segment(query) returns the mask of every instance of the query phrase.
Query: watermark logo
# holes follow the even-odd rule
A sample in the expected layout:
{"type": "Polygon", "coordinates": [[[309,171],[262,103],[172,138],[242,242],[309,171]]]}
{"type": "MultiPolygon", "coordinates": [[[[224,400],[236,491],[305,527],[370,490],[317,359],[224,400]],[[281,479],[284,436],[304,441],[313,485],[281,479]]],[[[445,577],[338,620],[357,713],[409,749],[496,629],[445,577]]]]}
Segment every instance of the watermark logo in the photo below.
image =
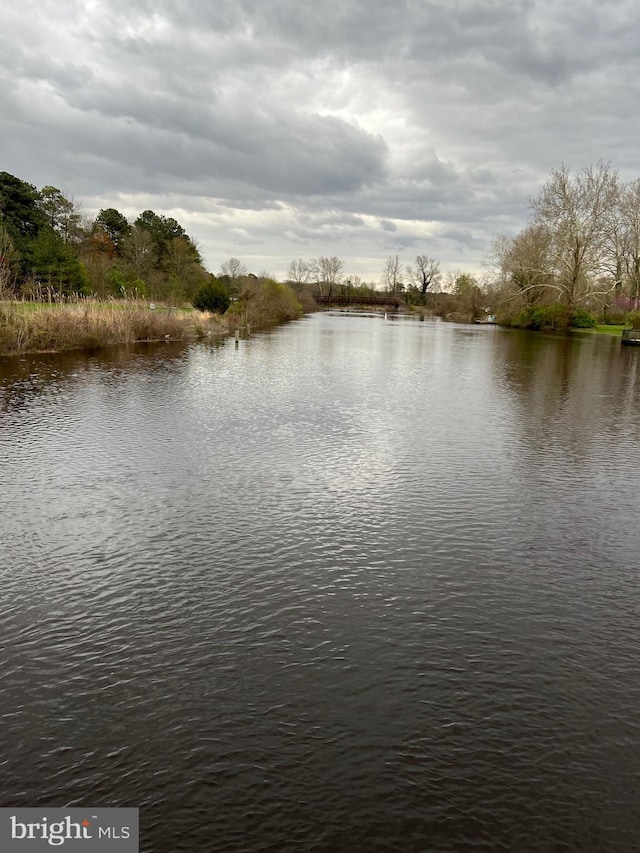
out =
{"type": "Polygon", "coordinates": [[[0,852],[5,853],[40,853],[60,849],[67,853],[125,853],[139,853],[138,834],[138,808],[93,808],[85,809],[41,808],[0,808],[0,852]]]}

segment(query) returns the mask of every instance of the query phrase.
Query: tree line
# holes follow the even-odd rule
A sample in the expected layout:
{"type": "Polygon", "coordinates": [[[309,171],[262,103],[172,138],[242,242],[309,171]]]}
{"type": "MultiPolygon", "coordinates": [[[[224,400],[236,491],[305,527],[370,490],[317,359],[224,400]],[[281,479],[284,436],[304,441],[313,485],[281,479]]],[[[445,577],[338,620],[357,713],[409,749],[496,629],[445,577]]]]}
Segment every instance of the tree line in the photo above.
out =
{"type": "Polygon", "coordinates": [[[589,317],[622,322],[629,311],[640,308],[640,180],[624,183],[610,163],[599,161],[574,173],[566,166],[553,170],[537,195],[529,201],[530,216],[527,224],[516,236],[504,236],[495,241],[488,259],[484,290],[499,316],[515,325],[535,326],[539,318],[557,316],[559,325],[591,324],[589,317]]]}
{"type": "MultiPolygon", "coordinates": [[[[334,288],[369,296],[383,289],[401,297],[407,304],[469,318],[492,312],[504,323],[534,327],[550,320],[552,325],[589,324],[599,319],[623,321],[629,311],[640,309],[640,179],[624,184],[611,164],[601,161],[573,173],[566,165],[552,171],[536,196],[529,200],[530,217],[526,225],[516,236],[502,236],[494,242],[480,277],[458,272],[442,273],[436,257],[418,254],[412,264],[404,265],[397,254],[387,258],[379,282],[363,282],[358,275],[346,276],[344,260],[335,256],[291,260],[286,279],[307,306],[314,292],[325,297],[334,288]]],[[[255,290],[254,280],[273,280],[266,274],[253,276],[239,258],[228,258],[215,277],[205,270],[196,243],[175,219],[145,209],[132,223],[115,208],[102,209],[92,221],[82,217],[79,206],[53,185],[37,188],[5,172],[0,172],[0,297],[45,298],[52,295],[143,296],[172,303],[187,302],[206,304],[222,311],[232,301],[255,290]]]]}
{"type": "Polygon", "coordinates": [[[442,278],[437,259],[424,255],[416,256],[415,263],[403,266],[398,254],[387,259],[379,282],[364,282],[359,275],[346,275],[344,261],[336,256],[305,259],[294,259],[290,262],[287,273],[287,280],[298,288],[311,286],[315,288],[320,296],[327,296],[331,288],[336,285],[356,295],[374,295],[381,289],[403,297],[408,304],[424,305],[428,291],[433,291],[440,285],[442,278]]]}
{"type": "Polygon", "coordinates": [[[625,184],[609,162],[599,161],[573,173],[566,165],[552,171],[537,195],[529,200],[529,222],[516,236],[500,236],[494,243],[478,276],[455,271],[442,275],[436,258],[419,254],[413,264],[403,265],[398,254],[387,258],[378,284],[362,285],[358,277],[344,278],[342,261],[336,258],[298,259],[290,262],[288,278],[297,284],[314,283],[321,293],[330,285],[364,288],[370,292],[378,286],[403,297],[408,304],[428,307],[438,313],[458,319],[469,319],[494,314],[502,323],[533,328],[544,326],[591,326],[598,322],[640,322],[640,178],[625,184]]]}
{"type": "Polygon", "coordinates": [[[102,209],[92,221],[84,218],[77,204],[56,187],[46,186],[40,189],[6,172],[0,172],[0,298],[28,297],[38,299],[79,295],[147,297],[170,302],[190,301],[211,276],[204,267],[196,244],[174,218],[145,210],[131,223],[115,208],[102,209]]]}
{"type": "MultiPolygon", "coordinates": [[[[221,310],[232,300],[246,292],[251,279],[270,280],[269,274],[252,275],[240,259],[232,257],[222,264],[217,277],[206,271],[195,242],[174,218],[145,209],[132,223],[115,208],[102,209],[94,219],[83,217],[80,206],[56,187],[46,186],[40,189],[6,172],[0,172],[0,298],[24,297],[38,299],[91,295],[99,297],[144,297],[171,302],[186,301],[221,310]]],[[[374,295],[381,287],[403,297],[409,303],[425,306],[428,293],[441,286],[442,278],[437,259],[419,254],[413,264],[403,266],[397,255],[387,260],[379,282],[365,282],[357,275],[346,276],[344,260],[336,256],[292,260],[287,270],[287,281],[298,293],[311,296],[314,291],[325,297],[334,287],[348,288],[354,295],[374,295]]]]}

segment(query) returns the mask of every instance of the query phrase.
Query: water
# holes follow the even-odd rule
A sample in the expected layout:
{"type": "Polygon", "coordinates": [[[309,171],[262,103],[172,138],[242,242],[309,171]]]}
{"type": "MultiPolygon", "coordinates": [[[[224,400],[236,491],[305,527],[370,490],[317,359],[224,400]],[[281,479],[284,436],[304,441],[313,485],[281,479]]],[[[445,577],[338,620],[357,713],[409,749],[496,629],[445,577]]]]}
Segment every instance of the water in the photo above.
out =
{"type": "Polygon", "coordinates": [[[640,353],[604,336],[559,337],[369,316],[319,314],[236,345],[139,347],[131,350],[0,361],[0,672],[0,804],[17,806],[52,805],[140,806],[142,851],[603,851],[640,850],[640,486],[640,353]]]}

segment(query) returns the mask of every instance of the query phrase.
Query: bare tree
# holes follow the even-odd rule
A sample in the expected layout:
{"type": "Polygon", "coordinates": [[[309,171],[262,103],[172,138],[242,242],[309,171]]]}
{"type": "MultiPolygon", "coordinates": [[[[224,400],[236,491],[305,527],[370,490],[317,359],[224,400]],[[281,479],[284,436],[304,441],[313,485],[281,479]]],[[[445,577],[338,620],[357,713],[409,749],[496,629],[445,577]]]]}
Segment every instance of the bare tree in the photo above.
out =
{"type": "Polygon", "coordinates": [[[410,284],[418,290],[422,302],[424,302],[427,290],[439,282],[440,278],[439,262],[434,258],[424,255],[417,255],[415,262],[415,266],[407,265],[406,271],[410,284]]]}
{"type": "Polygon", "coordinates": [[[523,297],[522,301],[527,304],[533,304],[539,301],[545,292],[545,288],[549,285],[554,286],[554,247],[550,232],[543,226],[535,223],[528,226],[515,237],[510,239],[504,244],[503,273],[507,278],[514,295],[523,297]]]}
{"type": "Polygon", "coordinates": [[[122,244],[122,251],[124,259],[131,265],[137,276],[142,277],[157,263],[157,252],[155,244],[150,233],[145,229],[135,224],[131,229],[130,234],[123,239],[122,244]]]}
{"type": "Polygon", "coordinates": [[[383,287],[387,290],[391,291],[396,294],[403,289],[402,276],[402,266],[398,255],[387,257],[383,271],[381,282],[383,287]]]}
{"type": "Polygon", "coordinates": [[[308,279],[310,283],[316,283],[320,281],[321,277],[319,265],[317,258],[312,258],[307,262],[308,270],[308,279]]]}
{"type": "Polygon", "coordinates": [[[636,309],[640,306],[640,179],[622,187],[620,201],[620,218],[622,225],[622,265],[624,278],[626,282],[629,296],[633,301],[636,309]]]}
{"type": "Polygon", "coordinates": [[[324,289],[326,285],[330,286],[341,282],[343,275],[344,265],[342,260],[336,256],[328,257],[318,257],[319,282],[320,286],[320,294],[324,296],[324,289]]]}
{"type": "Polygon", "coordinates": [[[500,235],[494,239],[483,261],[483,266],[485,269],[485,274],[489,282],[491,287],[501,290],[507,290],[511,282],[511,276],[509,262],[509,257],[514,238],[506,235],[500,235]]]}
{"type": "Polygon", "coordinates": [[[298,285],[308,283],[310,280],[310,268],[309,263],[300,258],[291,261],[289,265],[287,274],[288,280],[298,285]]]}
{"type": "Polygon", "coordinates": [[[547,283],[570,310],[594,293],[594,284],[603,273],[607,244],[607,227],[615,212],[618,199],[618,184],[617,173],[609,163],[601,161],[573,175],[566,166],[552,172],[537,198],[531,201],[535,224],[547,232],[549,238],[551,269],[554,278],[547,283]]]}
{"type": "Polygon", "coordinates": [[[220,271],[221,275],[227,275],[230,279],[235,280],[247,275],[247,269],[238,258],[232,257],[221,265],[220,271]]]}

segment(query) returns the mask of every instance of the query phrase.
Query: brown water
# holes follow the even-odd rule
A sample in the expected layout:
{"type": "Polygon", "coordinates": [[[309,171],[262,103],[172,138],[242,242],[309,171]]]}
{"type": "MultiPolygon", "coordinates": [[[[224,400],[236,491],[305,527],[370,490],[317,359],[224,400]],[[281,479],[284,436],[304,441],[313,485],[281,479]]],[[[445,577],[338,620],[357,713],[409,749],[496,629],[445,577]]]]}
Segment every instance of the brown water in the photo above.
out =
{"type": "Polygon", "coordinates": [[[0,805],[139,805],[143,851],[623,851],[640,849],[640,352],[605,336],[560,337],[376,317],[319,314],[246,342],[215,347],[167,345],[101,353],[0,360],[0,805]]]}

